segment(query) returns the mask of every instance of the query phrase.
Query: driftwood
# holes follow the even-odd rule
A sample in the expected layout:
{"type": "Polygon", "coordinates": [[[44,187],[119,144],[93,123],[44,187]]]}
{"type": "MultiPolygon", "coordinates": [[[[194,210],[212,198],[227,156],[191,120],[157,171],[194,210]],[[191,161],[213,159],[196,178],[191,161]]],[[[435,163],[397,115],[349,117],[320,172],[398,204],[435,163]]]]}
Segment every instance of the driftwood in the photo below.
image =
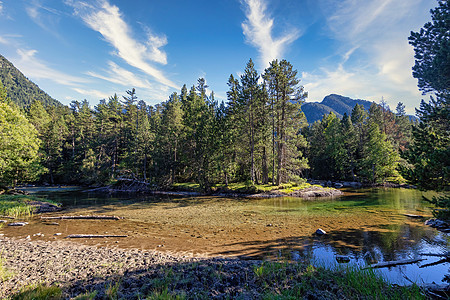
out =
{"type": "Polygon", "coordinates": [[[123,217],[115,216],[106,216],[100,215],[94,216],[96,215],[88,216],[78,215],[80,216],[62,216],[46,217],[42,217],[40,218],[45,220],[60,219],[91,219],[110,220],[118,220],[123,219],[123,217]]]}
{"type": "Polygon", "coordinates": [[[68,235],[67,238],[116,238],[129,237],[126,235],[105,235],[87,234],[70,234],[72,235],[68,235]]]}
{"type": "Polygon", "coordinates": [[[416,263],[425,260],[423,259],[407,259],[403,260],[391,261],[376,263],[377,264],[372,264],[365,268],[363,269],[372,268],[377,268],[390,267],[400,265],[416,263]]]}
{"type": "Polygon", "coordinates": [[[14,219],[16,218],[11,216],[6,216],[0,215],[0,218],[14,219]]]}
{"type": "Polygon", "coordinates": [[[412,218],[418,218],[416,219],[424,218],[424,217],[420,215],[410,214],[402,214],[405,216],[412,218]]]}

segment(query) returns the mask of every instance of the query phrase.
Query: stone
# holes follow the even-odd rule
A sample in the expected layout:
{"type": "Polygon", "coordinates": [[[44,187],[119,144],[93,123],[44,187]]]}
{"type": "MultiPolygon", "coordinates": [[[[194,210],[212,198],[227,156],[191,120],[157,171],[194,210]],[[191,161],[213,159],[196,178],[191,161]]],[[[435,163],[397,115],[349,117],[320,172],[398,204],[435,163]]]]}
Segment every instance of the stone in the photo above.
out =
{"type": "Polygon", "coordinates": [[[335,183],[334,186],[336,188],[342,188],[343,186],[343,184],[341,183],[335,183]]]}
{"type": "Polygon", "coordinates": [[[324,229],[318,228],[320,229],[317,229],[315,233],[317,234],[315,235],[319,235],[319,236],[327,234],[326,231],[322,230],[324,229]]]}
{"type": "Polygon", "coordinates": [[[57,236],[61,236],[63,234],[61,233],[56,233],[53,235],[57,236]]]}

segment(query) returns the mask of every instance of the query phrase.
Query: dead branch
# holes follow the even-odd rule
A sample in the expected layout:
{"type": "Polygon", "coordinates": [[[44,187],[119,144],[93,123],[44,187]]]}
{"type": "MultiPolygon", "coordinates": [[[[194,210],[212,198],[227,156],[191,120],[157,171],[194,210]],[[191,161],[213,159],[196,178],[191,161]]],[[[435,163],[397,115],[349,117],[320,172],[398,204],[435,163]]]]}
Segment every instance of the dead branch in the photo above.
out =
{"type": "Polygon", "coordinates": [[[105,235],[87,234],[70,234],[72,235],[68,235],[67,238],[118,238],[129,237],[126,235],[105,235]]]}
{"type": "Polygon", "coordinates": [[[390,267],[400,265],[416,263],[421,261],[425,259],[404,259],[406,260],[402,260],[392,261],[382,262],[370,265],[363,269],[372,268],[377,268],[390,267]]]}
{"type": "Polygon", "coordinates": [[[98,215],[86,216],[81,215],[77,216],[60,216],[46,217],[42,216],[41,219],[91,219],[110,220],[118,220],[123,219],[123,217],[115,216],[106,216],[98,215]]]}

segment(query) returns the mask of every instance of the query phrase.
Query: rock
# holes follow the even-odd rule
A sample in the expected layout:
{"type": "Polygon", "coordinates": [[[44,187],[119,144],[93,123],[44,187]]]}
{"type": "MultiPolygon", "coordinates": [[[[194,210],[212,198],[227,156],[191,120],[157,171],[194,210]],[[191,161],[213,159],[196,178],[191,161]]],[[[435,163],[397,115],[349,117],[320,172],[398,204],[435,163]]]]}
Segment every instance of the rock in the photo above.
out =
{"type": "Polygon", "coordinates": [[[336,257],[336,261],[339,263],[346,263],[350,262],[350,257],[343,255],[337,255],[336,257]]]}
{"type": "Polygon", "coordinates": [[[450,227],[449,224],[444,221],[437,219],[430,219],[425,221],[425,225],[430,226],[434,228],[441,229],[446,229],[450,227]]]}
{"type": "Polygon", "coordinates": [[[14,223],[9,223],[8,226],[24,226],[28,224],[27,222],[12,222],[14,223]]]}
{"type": "Polygon", "coordinates": [[[341,183],[335,183],[334,186],[336,188],[342,188],[343,186],[343,184],[341,183]]]}
{"type": "Polygon", "coordinates": [[[7,223],[7,220],[0,220],[0,223],[7,223]]]}
{"type": "Polygon", "coordinates": [[[320,236],[325,235],[327,234],[325,230],[324,232],[324,230],[320,228],[316,230],[315,234],[320,236]]]}

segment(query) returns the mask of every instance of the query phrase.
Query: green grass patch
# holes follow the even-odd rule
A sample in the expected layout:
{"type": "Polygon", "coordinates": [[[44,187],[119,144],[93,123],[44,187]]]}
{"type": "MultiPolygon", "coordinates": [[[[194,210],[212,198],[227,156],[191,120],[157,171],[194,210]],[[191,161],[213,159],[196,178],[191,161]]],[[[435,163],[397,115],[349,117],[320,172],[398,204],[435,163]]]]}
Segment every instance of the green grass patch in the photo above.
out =
{"type": "Polygon", "coordinates": [[[47,202],[57,206],[60,205],[50,200],[44,199],[38,197],[26,195],[0,195],[0,215],[8,216],[13,217],[18,217],[31,216],[36,208],[29,203],[39,201],[42,202],[47,202]]]}
{"type": "Polygon", "coordinates": [[[53,300],[62,299],[62,291],[60,287],[54,286],[48,286],[41,284],[36,285],[31,285],[24,288],[18,293],[11,297],[12,300],[44,300],[46,299],[53,300]]]}
{"type": "Polygon", "coordinates": [[[7,269],[4,265],[5,261],[5,259],[1,257],[1,252],[0,255],[0,283],[6,281],[13,276],[13,273],[7,269]]]}

